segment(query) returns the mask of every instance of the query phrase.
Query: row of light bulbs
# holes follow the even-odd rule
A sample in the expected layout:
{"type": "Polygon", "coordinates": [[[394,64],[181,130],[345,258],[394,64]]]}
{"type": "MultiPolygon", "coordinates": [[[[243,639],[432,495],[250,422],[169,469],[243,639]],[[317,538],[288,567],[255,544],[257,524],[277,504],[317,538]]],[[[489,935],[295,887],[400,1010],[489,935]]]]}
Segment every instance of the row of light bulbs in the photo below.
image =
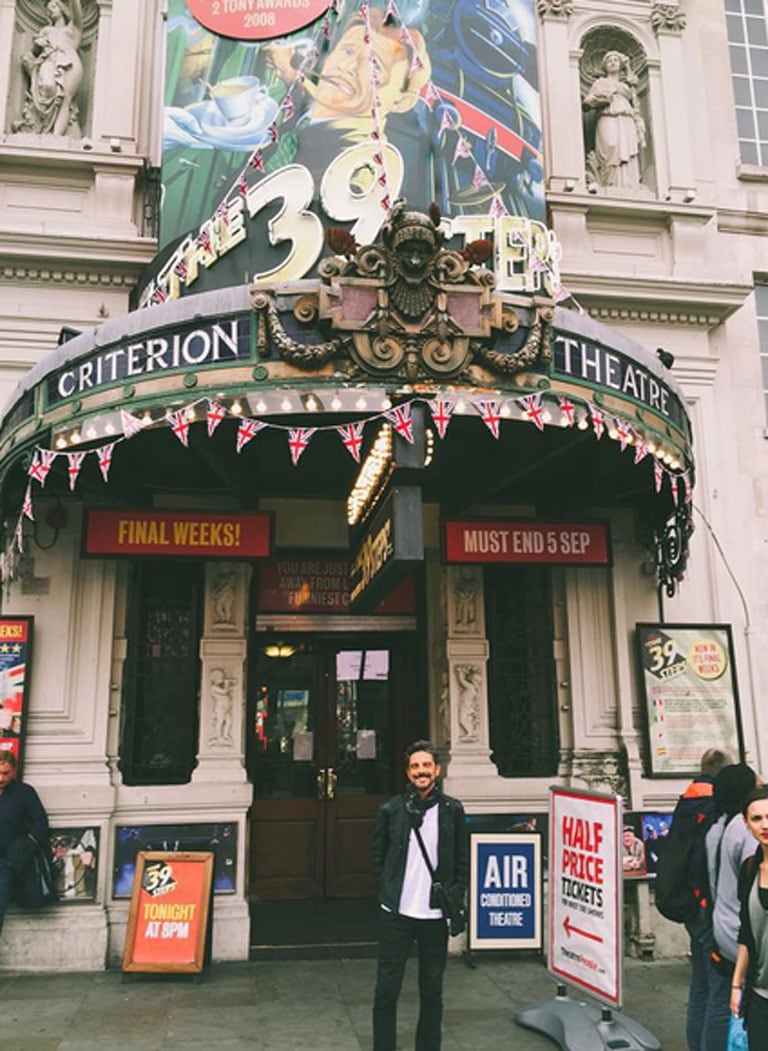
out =
{"type": "MultiPolygon", "coordinates": [[[[279,402],[272,396],[268,401],[262,396],[235,397],[227,408],[224,394],[218,395],[218,400],[232,417],[241,417],[245,414],[275,414],[278,410],[284,413],[334,411],[386,411],[393,406],[389,396],[382,397],[376,392],[359,393],[345,390],[343,400],[338,391],[328,400],[315,394],[296,393],[279,395],[279,402]]],[[[101,433],[96,421],[91,421],[84,429],[77,428],[68,434],[62,433],[56,438],[55,446],[58,451],[103,437],[119,436],[118,414],[113,412],[101,425],[101,433]]],[[[672,470],[681,470],[681,464],[676,455],[660,443],[652,439],[647,442],[648,453],[660,460],[672,470]]],[[[516,414],[519,419],[531,420],[530,411],[506,400],[500,406],[499,415],[508,420],[516,414]]],[[[138,418],[143,428],[166,422],[176,409],[167,406],[162,415],[155,418],[148,408],[138,418]]],[[[189,423],[205,418],[206,399],[186,406],[184,412],[189,423]]],[[[453,414],[460,416],[477,409],[475,404],[460,398],[453,406],[453,414]]],[[[588,430],[592,424],[587,412],[577,412],[575,426],[582,431],[588,430]]],[[[547,407],[541,413],[542,422],[552,424],[553,414],[547,407]]],[[[615,427],[606,426],[607,435],[613,440],[619,440],[619,434],[615,427]]],[[[567,417],[562,413],[558,424],[565,429],[569,426],[567,417]]],[[[630,434],[626,443],[635,445],[635,436],[630,434]]]]}

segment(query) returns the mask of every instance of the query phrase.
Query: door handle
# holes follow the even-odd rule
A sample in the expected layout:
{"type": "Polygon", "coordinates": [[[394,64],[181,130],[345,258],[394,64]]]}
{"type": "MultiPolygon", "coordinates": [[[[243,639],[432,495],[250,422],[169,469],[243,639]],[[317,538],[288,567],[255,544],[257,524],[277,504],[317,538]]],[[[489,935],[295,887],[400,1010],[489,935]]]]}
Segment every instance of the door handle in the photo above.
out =
{"type": "Polygon", "coordinates": [[[335,796],[338,779],[338,777],[333,768],[328,768],[326,779],[326,798],[333,799],[335,796]]]}
{"type": "Polygon", "coordinates": [[[320,768],[316,777],[317,798],[322,799],[326,797],[326,768],[320,768]]]}

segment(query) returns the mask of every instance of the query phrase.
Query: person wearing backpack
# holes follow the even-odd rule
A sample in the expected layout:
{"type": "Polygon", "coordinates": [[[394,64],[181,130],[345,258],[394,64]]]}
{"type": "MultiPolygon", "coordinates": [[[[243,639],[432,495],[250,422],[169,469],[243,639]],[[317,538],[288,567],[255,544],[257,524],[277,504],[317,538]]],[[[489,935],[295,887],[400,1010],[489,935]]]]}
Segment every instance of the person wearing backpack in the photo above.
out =
{"type": "Polygon", "coordinates": [[[708,995],[701,1041],[701,1051],[726,1051],[728,1037],[730,989],[738,948],[739,917],[738,878],[743,861],[754,853],[754,841],[740,816],[744,803],[757,784],[757,778],[753,770],[745,764],[733,764],[723,768],[714,780],[714,799],[722,814],[706,835],[706,849],[711,898],[712,933],[714,941],[709,960],[708,995]]]}
{"type": "Polygon", "coordinates": [[[715,777],[723,767],[731,763],[731,757],[719,749],[709,749],[701,756],[701,773],[695,777],[678,800],[671,822],[669,834],[660,853],[654,886],[656,907],[661,914],[672,921],[685,924],[689,935],[691,968],[686,1025],[686,1035],[689,1051],[701,1051],[711,972],[710,955],[715,948],[710,915],[705,843],[705,834],[719,815],[714,796],[715,777]]]}

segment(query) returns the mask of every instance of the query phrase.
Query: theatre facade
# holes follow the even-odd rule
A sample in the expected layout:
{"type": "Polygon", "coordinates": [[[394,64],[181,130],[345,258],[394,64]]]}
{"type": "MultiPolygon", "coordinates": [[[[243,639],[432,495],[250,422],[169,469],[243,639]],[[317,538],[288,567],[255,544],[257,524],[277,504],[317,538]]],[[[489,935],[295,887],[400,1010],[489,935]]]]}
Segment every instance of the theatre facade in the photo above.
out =
{"type": "MultiPolygon", "coordinates": [[[[540,108],[555,121],[552,55],[581,39],[593,61],[621,44],[638,74],[646,119],[661,128],[662,99],[642,49],[662,40],[644,9],[619,28],[593,5],[508,3],[503,13],[477,9],[478,27],[462,23],[458,4],[435,4],[430,16],[390,7],[314,11],[309,25],[216,22],[202,2],[171,0],[167,26],[152,29],[167,55],[161,233],[119,266],[134,279],[130,302],[97,315],[94,301],[66,315],[58,297],[59,344],[21,369],[0,425],[0,497],[4,527],[2,622],[29,632],[19,736],[2,727],[62,836],[71,893],[54,909],[8,917],[0,965],[25,957],[33,968],[99,969],[121,958],[136,854],[142,848],[215,850],[213,958],[247,959],[269,905],[368,901],[375,895],[369,841],[376,806],[403,785],[402,754],[410,740],[430,736],[444,756],[445,789],[462,800],[476,829],[546,828],[550,786],[557,783],[621,794],[627,811],[667,814],[705,747],[720,744],[754,760],[756,671],[705,553],[698,571],[693,529],[702,471],[694,452],[694,425],[709,413],[680,381],[667,336],[692,358],[749,294],[744,282],[719,282],[702,272],[636,279],[629,264],[595,282],[576,228],[586,222],[593,246],[624,222],[671,231],[679,261],[697,256],[703,207],[653,197],[648,154],[635,186],[619,187],[588,166],[574,191],[562,141],[548,162],[540,108]],[[645,680],[677,675],[686,658],[704,684],[728,679],[728,699],[661,712],[645,680]],[[369,102],[337,121],[321,88],[342,77],[333,64],[354,47],[369,102]],[[464,47],[467,78],[457,80],[452,59],[464,47]],[[390,95],[385,68],[404,86],[390,95]]],[[[628,893],[629,950],[643,956],[675,950],[677,937],[652,912],[652,884],[640,880],[628,893]]],[[[100,89],[99,65],[108,49],[104,5],[83,5],[84,120],[100,89]]],[[[7,135],[21,179],[36,151],[81,149],[21,128],[7,135]]],[[[159,114],[162,85],[147,52],[135,59],[135,96],[159,114]]],[[[42,15],[17,2],[12,59],[42,15]]],[[[103,169],[131,166],[106,140],[103,169]]],[[[126,25],[141,16],[113,0],[126,25]]],[[[704,504],[715,485],[711,455],[704,504]]],[[[666,156],[656,142],[655,179],[666,156]]]]}

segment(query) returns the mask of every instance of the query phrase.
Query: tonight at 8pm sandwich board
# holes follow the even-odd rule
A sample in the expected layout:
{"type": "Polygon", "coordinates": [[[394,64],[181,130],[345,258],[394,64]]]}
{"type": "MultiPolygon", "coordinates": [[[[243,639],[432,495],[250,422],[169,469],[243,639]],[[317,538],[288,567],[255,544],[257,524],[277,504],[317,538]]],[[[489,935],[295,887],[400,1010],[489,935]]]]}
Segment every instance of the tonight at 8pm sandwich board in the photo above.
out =
{"type": "Polygon", "coordinates": [[[558,978],[578,986],[611,1006],[620,1007],[622,992],[622,932],[621,913],[623,893],[620,862],[621,797],[578,792],[553,786],[550,801],[550,910],[549,971],[558,978]]]}

